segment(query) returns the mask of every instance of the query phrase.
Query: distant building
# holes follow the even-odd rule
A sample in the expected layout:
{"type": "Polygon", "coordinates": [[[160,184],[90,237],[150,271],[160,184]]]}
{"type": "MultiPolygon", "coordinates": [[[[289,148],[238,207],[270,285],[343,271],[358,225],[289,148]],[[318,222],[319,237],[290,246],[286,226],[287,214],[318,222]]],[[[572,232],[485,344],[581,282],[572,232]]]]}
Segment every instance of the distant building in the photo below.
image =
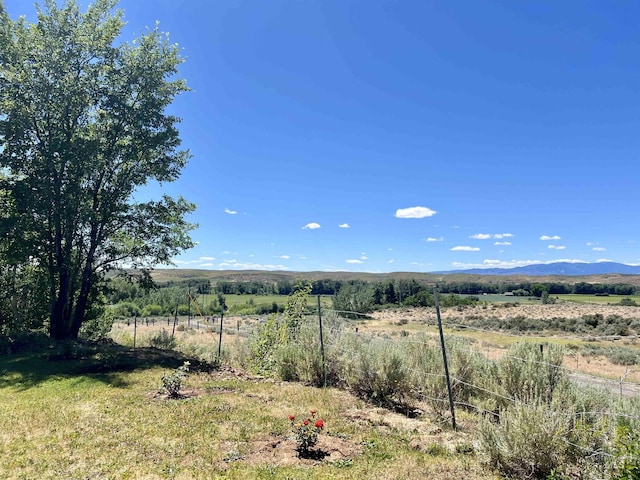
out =
{"type": "Polygon", "coordinates": [[[514,296],[514,292],[510,291],[512,292],[505,292],[504,295],[507,296],[514,296]]]}

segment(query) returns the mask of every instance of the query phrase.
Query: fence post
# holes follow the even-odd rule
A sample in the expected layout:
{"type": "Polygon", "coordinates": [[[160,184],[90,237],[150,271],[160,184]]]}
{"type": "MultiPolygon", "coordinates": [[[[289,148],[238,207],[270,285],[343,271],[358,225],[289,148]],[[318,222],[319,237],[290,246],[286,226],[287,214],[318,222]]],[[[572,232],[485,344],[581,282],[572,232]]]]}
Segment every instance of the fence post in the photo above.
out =
{"type": "Polygon", "coordinates": [[[220,361],[221,353],[222,334],[223,326],[223,319],[225,307],[225,303],[222,303],[221,306],[220,328],[219,334],[218,355],[218,361],[220,361]]]}
{"type": "Polygon", "coordinates": [[[326,368],[325,353],[323,337],[323,331],[321,311],[321,304],[320,295],[317,296],[318,314],[319,324],[320,342],[322,362],[323,380],[323,387],[326,387],[326,368]]]}
{"type": "Polygon", "coordinates": [[[438,294],[437,287],[434,287],[434,298],[437,316],[443,359],[449,400],[450,408],[452,419],[452,424],[453,430],[457,430],[456,424],[454,404],[448,367],[444,337],[441,317],[438,298],[438,294]]]}
{"type": "Polygon", "coordinates": [[[191,302],[190,287],[188,287],[188,296],[187,301],[188,307],[188,311],[187,328],[190,328],[191,314],[191,302]]]}
{"type": "Polygon", "coordinates": [[[172,333],[172,341],[174,338],[175,332],[177,320],[178,318],[178,312],[179,302],[176,306],[175,314],[174,319],[172,333]]]}
{"type": "Polygon", "coordinates": [[[136,343],[137,325],[137,315],[135,315],[134,318],[134,326],[133,345],[134,350],[136,347],[136,343]]]}

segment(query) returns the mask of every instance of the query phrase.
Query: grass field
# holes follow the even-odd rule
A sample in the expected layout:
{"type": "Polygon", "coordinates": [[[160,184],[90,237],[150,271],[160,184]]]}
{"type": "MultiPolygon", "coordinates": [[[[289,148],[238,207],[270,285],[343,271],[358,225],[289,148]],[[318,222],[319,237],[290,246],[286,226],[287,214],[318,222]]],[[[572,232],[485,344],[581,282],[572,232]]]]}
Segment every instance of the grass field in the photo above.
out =
{"type": "MultiPolygon", "coordinates": [[[[230,307],[250,303],[252,302],[257,305],[262,304],[270,304],[275,303],[281,306],[285,306],[289,297],[286,295],[254,295],[232,294],[224,295],[226,303],[230,307]]],[[[321,305],[326,308],[330,307],[332,304],[332,296],[321,296],[321,305]]],[[[308,306],[313,309],[317,304],[316,296],[309,299],[308,306]]]]}
{"type": "Polygon", "coordinates": [[[556,297],[560,300],[578,303],[611,304],[618,304],[623,298],[629,298],[640,305],[640,295],[613,295],[603,296],[589,295],[567,294],[563,294],[559,295],[552,295],[552,297],[556,297]]]}
{"type": "Polygon", "coordinates": [[[157,393],[163,376],[182,363],[183,357],[154,359],[160,351],[152,350],[125,351],[119,348],[112,352],[103,350],[86,356],[81,352],[62,356],[16,355],[0,357],[0,436],[0,477],[4,479],[40,478],[203,479],[325,479],[395,479],[418,478],[448,479],[452,478],[487,479],[499,477],[486,471],[468,447],[474,419],[461,413],[459,433],[426,419],[411,419],[383,409],[372,407],[342,391],[308,387],[294,383],[275,383],[230,371],[201,371],[192,373],[185,381],[182,400],[170,400],[157,393]],[[317,409],[326,423],[318,445],[325,457],[312,459],[297,458],[287,415],[303,416],[311,408],[317,409]]]}

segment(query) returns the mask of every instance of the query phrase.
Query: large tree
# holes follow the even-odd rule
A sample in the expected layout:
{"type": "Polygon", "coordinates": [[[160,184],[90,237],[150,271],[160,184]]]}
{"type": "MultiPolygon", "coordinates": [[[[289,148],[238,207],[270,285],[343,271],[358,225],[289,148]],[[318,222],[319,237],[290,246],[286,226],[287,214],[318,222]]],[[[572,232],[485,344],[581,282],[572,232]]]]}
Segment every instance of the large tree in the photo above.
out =
{"type": "Polygon", "coordinates": [[[37,6],[38,20],[32,25],[23,18],[11,20],[0,2],[0,172],[0,189],[12,211],[0,216],[0,233],[7,252],[15,248],[23,262],[44,272],[50,304],[49,331],[53,338],[75,338],[92,308],[105,273],[111,268],[126,266],[146,272],[156,264],[170,264],[172,256],[193,245],[188,233],[193,227],[184,217],[196,207],[183,199],[166,196],[141,203],[134,201],[133,194],[148,182],[170,182],[178,177],[188,158],[188,152],[180,149],[178,119],[165,111],[177,95],[188,90],[185,81],[177,77],[177,68],[183,61],[176,46],[156,28],[128,43],[116,43],[123,24],[123,13],[115,10],[117,0],[95,0],[83,14],[73,0],[58,6],[55,0],[45,0],[43,6],[37,6]]]}

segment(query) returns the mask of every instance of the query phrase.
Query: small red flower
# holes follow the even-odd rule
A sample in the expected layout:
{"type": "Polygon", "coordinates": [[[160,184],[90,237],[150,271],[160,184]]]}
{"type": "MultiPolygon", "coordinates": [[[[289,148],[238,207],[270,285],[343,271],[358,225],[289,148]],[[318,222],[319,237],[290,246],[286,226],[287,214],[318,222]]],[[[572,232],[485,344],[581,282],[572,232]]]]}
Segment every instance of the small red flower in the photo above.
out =
{"type": "Polygon", "coordinates": [[[314,426],[319,429],[322,429],[324,425],[324,423],[322,419],[319,419],[315,421],[314,426]]]}
{"type": "Polygon", "coordinates": [[[303,423],[304,423],[305,427],[306,426],[309,424],[309,420],[307,420],[305,419],[303,423]]]}
{"type": "Polygon", "coordinates": [[[290,421],[294,421],[295,417],[294,415],[289,415],[289,419],[290,421]]]}

